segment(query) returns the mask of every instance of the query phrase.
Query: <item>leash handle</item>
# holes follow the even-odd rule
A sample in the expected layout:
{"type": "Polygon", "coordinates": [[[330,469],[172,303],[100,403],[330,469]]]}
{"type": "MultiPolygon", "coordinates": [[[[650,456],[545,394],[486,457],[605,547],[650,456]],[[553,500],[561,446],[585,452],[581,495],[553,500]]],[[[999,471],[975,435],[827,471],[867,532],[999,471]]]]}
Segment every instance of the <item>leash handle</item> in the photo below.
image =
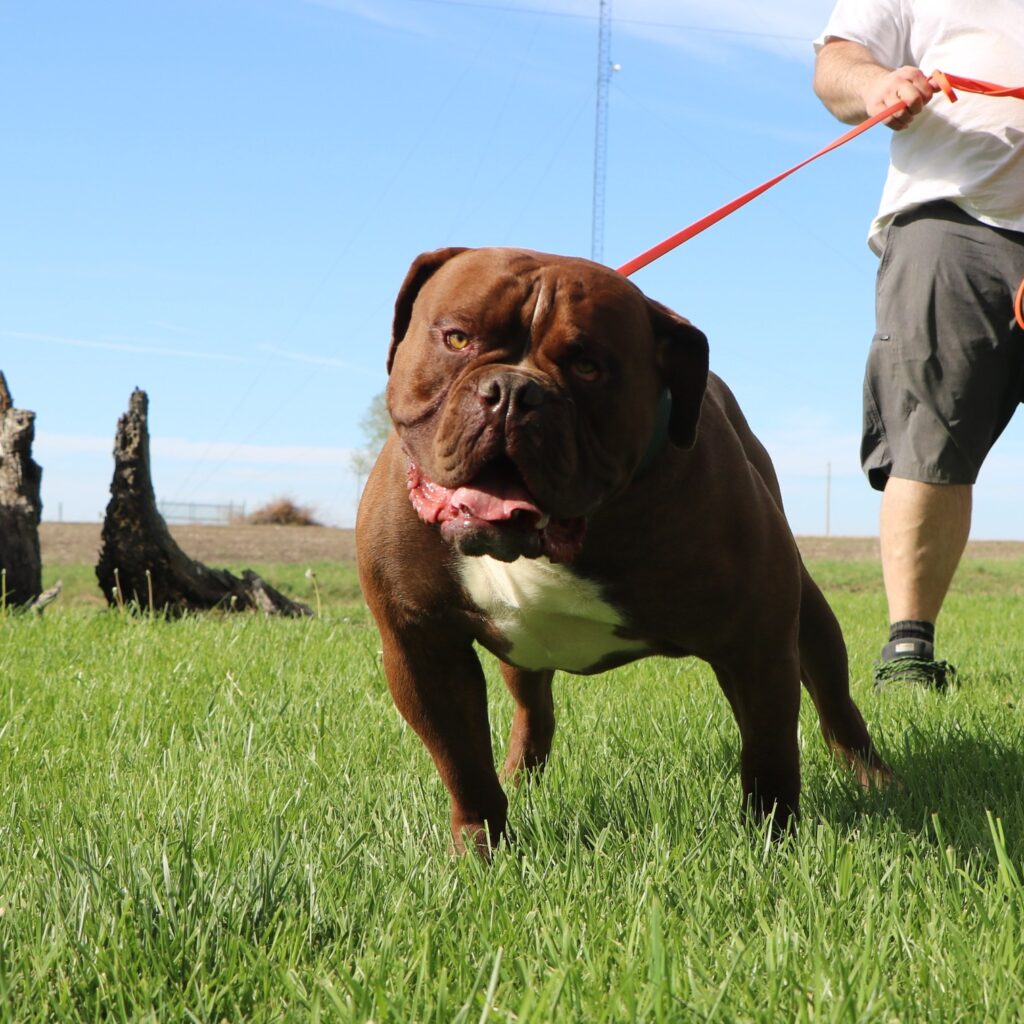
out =
{"type": "MultiPolygon", "coordinates": [[[[905,102],[901,100],[859,124],[808,158],[728,203],[642,253],[617,269],[620,274],[629,276],[676,248],[734,212],[807,165],[850,141],[907,106],[905,102]]],[[[991,96],[1013,97],[1024,99],[1024,87],[1009,88],[991,83],[936,71],[931,75],[934,82],[953,103],[957,101],[955,89],[991,96]]],[[[1019,322],[1024,329],[1024,315],[1019,322]]]]}

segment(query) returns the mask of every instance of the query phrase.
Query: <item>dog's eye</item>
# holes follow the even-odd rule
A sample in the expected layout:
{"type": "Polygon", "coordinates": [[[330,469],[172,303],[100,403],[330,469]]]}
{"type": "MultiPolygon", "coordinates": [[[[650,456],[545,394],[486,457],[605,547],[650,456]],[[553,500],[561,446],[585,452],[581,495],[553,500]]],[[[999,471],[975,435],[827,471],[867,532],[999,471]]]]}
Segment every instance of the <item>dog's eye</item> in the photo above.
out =
{"type": "Polygon", "coordinates": [[[444,332],[444,342],[451,350],[458,351],[464,350],[469,344],[470,340],[468,333],[458,329],[451,329],[444,332]]]}
{"type": "Polygon", "coordinates": [[[585,382],[594,382],[601,378],[603,372],[601,366],[595,361],[582,355],[572,359],[571,368],[572,373],[579,379],[585,382]]]}

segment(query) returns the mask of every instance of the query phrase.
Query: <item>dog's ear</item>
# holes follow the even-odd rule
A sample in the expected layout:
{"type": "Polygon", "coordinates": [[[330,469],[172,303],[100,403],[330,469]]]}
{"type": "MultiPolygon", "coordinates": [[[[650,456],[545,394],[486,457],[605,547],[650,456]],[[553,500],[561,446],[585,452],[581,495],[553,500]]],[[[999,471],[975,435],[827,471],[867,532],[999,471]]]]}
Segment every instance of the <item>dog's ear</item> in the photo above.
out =
{"type": "Polygon", "coordinates": [[[387,359],[387,373],[391,372],[396,350],[409,327],[414,302],[419,292],[428,279],[445,263],[453,257],[468,250],[464,247],[449,247],[423,253],[415,259],[409,269],[400,289],[395,303],[391,341],[387,359]]]}
{"type": "Polygon", "coordinates": [[[653,329],[658,348],[658,362],[662,377],[671,394],[672,408],[668,430],[670,440],[679,448],[691,448],[695,442],[701,407],[707,384],[709,361],[709,349],[706,335],[687,320],[655,300],[647,299],[653,329]]]}

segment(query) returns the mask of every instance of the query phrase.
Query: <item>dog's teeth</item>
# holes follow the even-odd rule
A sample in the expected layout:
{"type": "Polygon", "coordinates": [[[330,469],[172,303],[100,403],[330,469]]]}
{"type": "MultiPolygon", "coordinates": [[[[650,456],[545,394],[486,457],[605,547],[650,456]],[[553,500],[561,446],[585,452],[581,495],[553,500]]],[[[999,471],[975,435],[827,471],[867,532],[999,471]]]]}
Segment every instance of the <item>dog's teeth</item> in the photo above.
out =
{"type": "Polygon", "coordinates": [[[545,529],[551,521],[551,517],[547,514],[543,514],[537,521],[536,525],[536,529],[541,530],[545,529]]]}

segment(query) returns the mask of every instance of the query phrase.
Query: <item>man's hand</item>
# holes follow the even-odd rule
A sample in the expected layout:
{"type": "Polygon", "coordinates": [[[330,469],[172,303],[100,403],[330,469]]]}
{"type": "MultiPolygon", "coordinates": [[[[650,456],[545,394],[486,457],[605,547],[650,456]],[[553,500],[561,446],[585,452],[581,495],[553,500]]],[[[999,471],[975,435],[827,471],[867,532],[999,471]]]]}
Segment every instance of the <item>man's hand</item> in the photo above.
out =
{"type": "Polygon", "coordinates": [[[905,66],[898,69],[880,74],[870,80],[864,89],[862,98],[867,116],[872,116],[900,101],[908,104],[905,108],[889,117],[884,123],[896,131],[905,129],[939,89],[919,69],[912,66],[905,66]]]}
{"type": "Polygon", "coordinates": [[[868,49],[861,45],[847,40],[832,38],[819,51],[815,68],[814,87],[818,96],[836,117],[847,123],[858,123],[900,101],[906,103],[906,108],[889,117],[885,122],[893,130],[904,130],[939,89],[919,68],[906,66],[893,70],[878,64],[868,49]]]}

